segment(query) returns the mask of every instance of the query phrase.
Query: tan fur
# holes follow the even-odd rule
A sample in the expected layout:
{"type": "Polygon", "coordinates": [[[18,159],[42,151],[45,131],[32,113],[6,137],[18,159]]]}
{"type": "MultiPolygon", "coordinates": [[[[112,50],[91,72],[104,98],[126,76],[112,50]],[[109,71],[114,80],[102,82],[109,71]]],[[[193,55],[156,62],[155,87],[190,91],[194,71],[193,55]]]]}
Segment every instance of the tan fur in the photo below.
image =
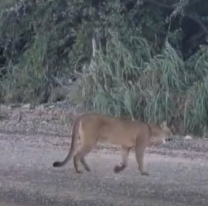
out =
{"type": "Polygon", "coordinates": [[[144,154],[145,148],[149,145],[156,144],[160,144],[164,143],[166,139],[168,139],[171,134],[170,130],[167,126],[167,122],[163,122],[160,126],[154,125],[150,125],[144,122],[140,121],[133,121],[131,120],[112,117],[91,113],[87,114],[83,114],[79,116],[74,115],[70,113],[69,115],[73,119],[74,123],[72,133],[72,140],[71,147],[67,156],[63,162],[54,162],[53,165],[55,167],[60,167],[64,165],[73,157],[74,167],[77,173],[81,172],[78,168],[78,163],[81,162],[85,169],[85,170],[90,171],[90,167],[88,165],[85,160],[85,156],[89,153],[98,142],[107,142],[111,144],[120,145],[121,147],[122,162],[114,167],[114,172],[117,173],[125,169],[127,165],[128,160],[128,156],[131,148],[135,147],[135,155],[139,170],[142,175],[148,175],[148,173],[144,170],[143,165],[144,154]],[[80,137],[81,144],[80,148],[75,152],[77,142],[80,137]]]}

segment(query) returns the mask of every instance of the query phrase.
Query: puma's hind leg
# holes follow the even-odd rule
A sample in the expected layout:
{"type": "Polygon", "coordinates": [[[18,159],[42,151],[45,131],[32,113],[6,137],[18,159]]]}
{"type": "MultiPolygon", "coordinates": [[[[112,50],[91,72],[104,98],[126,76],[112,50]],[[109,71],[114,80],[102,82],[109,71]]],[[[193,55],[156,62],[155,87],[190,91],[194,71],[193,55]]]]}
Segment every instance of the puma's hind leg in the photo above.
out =
{"type": "Polygon", "coordinates": [[[95,132],[94,132],[90,130],[86,130],[85,126],[84,126],[81,121],[79,129],[80,139],[81,140],[80,142],[81,144],[73,159],[74,167],[77,173],[81,173],[82,172],[78,167],[79,162],[83,165],[86,171],[90,171],[91,170],[89,166],[86,162],[85,157],[92,149],[95,144],[96,144],[97,140],[95,132]]]}
{"type": "Polygon", "coordinates": [[[84,167],[86,171],[90,171],[91,170],[89,166],[86,162],[85,158],[84,158],[92,149],[93,145],[92,145],[88,143],[83,142],[81,146],[74,156],[73,161],[75,170],[77,173],[81,173],[83,171],[79,170],[78,165],[80,161],[81,163],[84,167]]]}

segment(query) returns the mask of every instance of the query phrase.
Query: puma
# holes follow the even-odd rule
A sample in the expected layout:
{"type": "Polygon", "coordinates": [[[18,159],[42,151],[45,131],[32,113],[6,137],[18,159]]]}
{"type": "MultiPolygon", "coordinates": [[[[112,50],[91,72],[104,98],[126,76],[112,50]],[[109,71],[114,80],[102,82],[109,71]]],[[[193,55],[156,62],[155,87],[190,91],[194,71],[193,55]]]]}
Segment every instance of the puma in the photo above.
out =
{"type": "Polygon", "coordinates": [[[150,145],[159,143],[160,144],[164,143],[170,138],[171,132],[167,126],[167,122],[163,122],[160,126],[154,125],[150,125],[144,122],[140,121],[136,121],[107,116],[102,115],[93,113],[89,113],[87,114],[83,114],[79,116],[73,115],[71,113],[71,117],[73,120],[72,138],[71,147],[67,156],[64,161],[60,162],[57,161],[53,163],[53,167],[60,167],[65,165],[73,156],[73,162],[75,170],[78,174],[82,172],[78,167],[79,161],[83,165],[86,171],[90,171],[90,168],[86,162],[85,157],[93,148],[98,142],[106,142],[117,145],[121,146],[122,162],[114,167],[114,172],[119,173],[127,167],[127,161],[129,153],[131,148],[135,147],[135,153],[136,159],[138,166],[141,175],[150,175],[144,169],[143,165],[144,153],[146,147],[150,145]],[[76,147],[79,137],[81,143],[80,148],[75,152],[76,147]]]}

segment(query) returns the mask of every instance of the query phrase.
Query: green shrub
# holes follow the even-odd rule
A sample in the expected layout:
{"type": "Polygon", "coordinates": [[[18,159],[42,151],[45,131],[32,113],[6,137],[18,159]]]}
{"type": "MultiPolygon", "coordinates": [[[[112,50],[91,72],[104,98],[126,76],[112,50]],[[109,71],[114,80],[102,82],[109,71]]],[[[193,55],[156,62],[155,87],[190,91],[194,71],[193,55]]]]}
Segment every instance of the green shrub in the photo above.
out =
{"type": "Polygon", "coordinates": [[[134,45],[134,50],[129,48],[126,44],[122,43],[118,34],[112,35],[107,44],[106,55],[100,50],[98,50],[94,59],[95,67],[89,67],[83,74],[83,86],[82,88],[84,101],[86,106],[94,110],[107,114],[118,116],[128,116],[134,119],[141,119],[153,123],[158,123],[164,120],[174,124],[174,120],[183,124],[183,132],[187,131],[192,132],[202,133],[206,127],[208,114],[207,109],[207,83],[205,74],[207,69],[208,58],[204,56],[198,59],[195,67],[188,69],[180,57],[167,40],[160,54],[152,54],[152,48],[143,37],[135,37],[130,40],[132,45],[134,45]],[[193,77],[195,72],[201,68],[205,68],[200,80],[193,77]]]}

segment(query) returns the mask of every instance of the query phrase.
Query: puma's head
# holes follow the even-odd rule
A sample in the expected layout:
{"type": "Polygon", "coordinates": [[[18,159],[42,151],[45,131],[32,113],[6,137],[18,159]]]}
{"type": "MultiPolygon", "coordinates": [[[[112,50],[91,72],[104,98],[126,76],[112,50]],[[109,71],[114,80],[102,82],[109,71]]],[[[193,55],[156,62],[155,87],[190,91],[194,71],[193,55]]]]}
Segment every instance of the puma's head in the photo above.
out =
{"type": "Polygon", "coordinates": [[[151,129],[151,133],[152,133],[150,141],[151,146],[153,144],[163,144],[167,142],[167,141],[171,141],[172,140],[171,135],[172,137],[172,133],[170,129],[167,125],[167,122],[165,121],[163,122],[162,122],[160,126],[154,125],[150,125],[151,129]]]}

